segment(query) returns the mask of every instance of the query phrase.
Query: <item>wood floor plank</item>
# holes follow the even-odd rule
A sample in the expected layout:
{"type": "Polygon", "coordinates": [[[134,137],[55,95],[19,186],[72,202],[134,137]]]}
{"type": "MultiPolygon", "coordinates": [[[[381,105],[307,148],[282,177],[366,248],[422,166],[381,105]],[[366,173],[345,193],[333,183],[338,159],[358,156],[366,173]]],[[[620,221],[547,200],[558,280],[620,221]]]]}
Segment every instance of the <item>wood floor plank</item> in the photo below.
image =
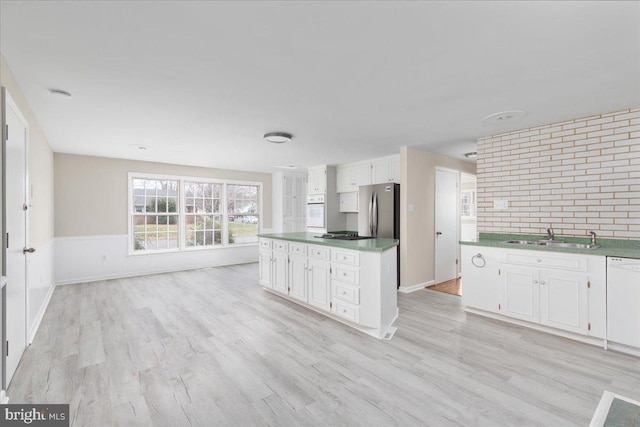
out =
{"type": "Polygon", "coordinates": [[[55,290],[35,341],[27,350],[7,391],[12,403],[70,403],[72,425],[245,426],[321,426],[332,425],[367,426],[582,426],[587,425],[605,389],[640,401],[640,359],[464,312],[458,297],[427,290],[398,295],[400,314],[395,326],[399,328],[391,342],[376,339],[261,289],[257,284],[257,263],[62,286],[55,290]]]}

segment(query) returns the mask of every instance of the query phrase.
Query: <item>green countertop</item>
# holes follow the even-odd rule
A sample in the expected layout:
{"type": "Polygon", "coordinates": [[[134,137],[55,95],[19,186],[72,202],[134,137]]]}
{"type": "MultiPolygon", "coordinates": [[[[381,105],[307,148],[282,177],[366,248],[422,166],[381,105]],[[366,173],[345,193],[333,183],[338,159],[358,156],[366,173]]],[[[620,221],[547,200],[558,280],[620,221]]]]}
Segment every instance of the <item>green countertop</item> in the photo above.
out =
{"type": "MultiPolygon", "coordinates": [[[[545,240],[547,236],[539,235],[503,234],[485,233],[480,233],[479,239],[470,241],[459,241],[463,245],[469,245],[491,247],[497,247],[513,249],[533,250],[551,252],[558,252],[605,256],[609,256],[640,259],[640,240],[629,240],[597,238],[597,243],[601,247],[594,249],[554,248],[554,247],[530,245],[526,245],[503,243],[508,240],[545,240]]],[[[556,236],[555,239],[559,241],[578,243],[590,243],[590,238],[584,238],[561,236],[556,236]]]]}
{"type": "Polygon", "coordinates": [[[296,233],[283,233],[261,234],[257,235],[260,237],[298,242],[310,244],[329,246],[344,249],[375,252],[383,252],[392,248],[398,245],[399,241],[395,239],[383,238],[378,238],[359,240],[341,240],[316,238],[323,233],[294,232],[296,233]]]}

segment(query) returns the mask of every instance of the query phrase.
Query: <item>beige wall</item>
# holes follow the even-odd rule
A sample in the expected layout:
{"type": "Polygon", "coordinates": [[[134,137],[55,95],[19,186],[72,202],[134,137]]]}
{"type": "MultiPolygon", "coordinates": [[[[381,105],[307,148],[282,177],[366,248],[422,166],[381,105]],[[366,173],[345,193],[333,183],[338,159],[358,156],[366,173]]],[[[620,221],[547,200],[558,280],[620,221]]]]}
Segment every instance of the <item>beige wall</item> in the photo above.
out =
{"type": "Polygon", "coordinates": [[[401,161],[402,180],[401,193],[401,231],[400,240],[401,262],[401,287],[409,287],[434,280],[435,274],[435,170],[436,166],[444,167],[468,173],[475,174],[476,170],[476,164],[408,147],[401,147],[401,161]],[[414,212],[408,212],[408,204],[413,204],[414,212]]]}
{"type": "Polygon", "coordinates": [[[30,246],[37,248],[50,242],[54,236],[54,217],[53,152],[45,135],[35,117],[3,56],[0,54],[0,85],[6,88],[29,123],[29,176],[31,187],[31,199],[32,209],[30,213],[29,242],[30,246]]]}
{"type": "Polygon", "coordinates": [[[263,182],[263,229],[272,228],[272,183],[271,174],[217,169],[139,161],[56,153],[54,157],[55,171],[55,237],[128,234],[128,172],[135,172],[211,178],[258,182],[263,182]]]}
{"type": "Polygon", "coordinates": [[[551,223],[557,234],[585,237],[593,229],[599,236],[626,239],[640,239],[640,109],[620,111],[515,131],[478,140],[478,228],[480,232],[505,233],[544,234],[551,223]],[[493,209],[493,200],[509,200],[509,209],[497,211],[493,209]]]}

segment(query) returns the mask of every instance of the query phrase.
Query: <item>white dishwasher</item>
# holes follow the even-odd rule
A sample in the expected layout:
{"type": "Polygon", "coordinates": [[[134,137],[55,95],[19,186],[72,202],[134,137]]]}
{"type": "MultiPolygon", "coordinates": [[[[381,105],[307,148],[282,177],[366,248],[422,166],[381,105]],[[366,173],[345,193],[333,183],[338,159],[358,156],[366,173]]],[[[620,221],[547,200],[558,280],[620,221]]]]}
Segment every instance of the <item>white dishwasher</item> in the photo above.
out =
{"type": "Polygon", "coordinates": [[[607,340],[622,344],[640,348],[640,259],[635,259],[612,257],[607,257],[607,340]]]}

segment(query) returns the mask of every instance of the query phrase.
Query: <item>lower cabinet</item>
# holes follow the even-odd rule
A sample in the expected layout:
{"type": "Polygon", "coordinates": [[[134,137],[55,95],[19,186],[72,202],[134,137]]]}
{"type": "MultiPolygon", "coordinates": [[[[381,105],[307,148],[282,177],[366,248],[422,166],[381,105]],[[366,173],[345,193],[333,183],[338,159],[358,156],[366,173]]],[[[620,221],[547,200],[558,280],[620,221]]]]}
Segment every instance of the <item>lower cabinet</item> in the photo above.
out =
{"type": "Polygon", "coordinates": [[[598,256],[521,250],[464,245],[461,247],[462,263],[462,303],[469,308],[499,314],[504,316],[583,335],[604,338],[606,334],[606,288],[605,257],[598,256]]]}
{"type": "Polygon", "coordinates": [[[264,287],[285,295],[292,300],[348,321],[351,326],[378,338],[387,335],[398,314],[396,282],[397,251],[395,247],[381,253],[368,252],[317,245],[286,242],[261,237],[259,247],[259,282],[264,287]],[[367,285],[365,289],[361,289],[361,282],[367,285]]]}
{"type": "Polygon", "coordinates": [[[330,311],[331,295],[330,262],[325,260],[320,259],[308,258],[308,289],[309,295],[308,302],[309,304],[326,311],[330,311]]]}

